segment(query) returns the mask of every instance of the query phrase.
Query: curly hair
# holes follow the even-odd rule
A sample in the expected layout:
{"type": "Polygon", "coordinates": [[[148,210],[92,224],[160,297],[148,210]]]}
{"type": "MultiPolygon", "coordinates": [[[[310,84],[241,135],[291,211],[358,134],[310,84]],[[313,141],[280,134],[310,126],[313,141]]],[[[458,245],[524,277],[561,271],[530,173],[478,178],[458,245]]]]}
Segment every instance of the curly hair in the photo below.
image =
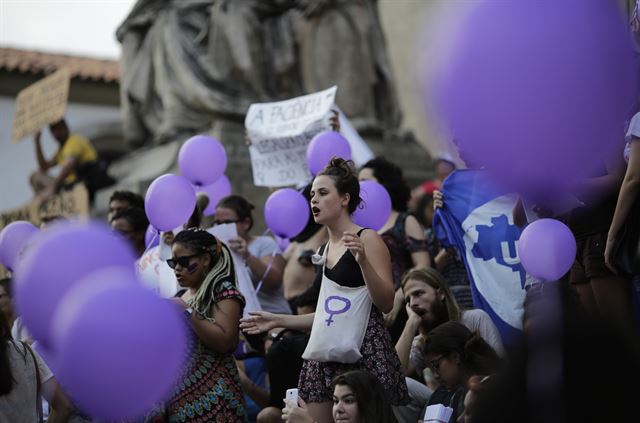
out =
{"type": "Polygon", "coordinates": [[[140,208],[144,209],[145,205],[144,202],[144,198],[140,195],[131,191],[122,190],[114,191],[109,200],[109,204],[114,201],[119,201],[128,203],[130,207],[140,208]]]}
{"type": "Polygon", "coordinates": [[[360,187],[353,161],[340,158],[334,156],[326,167],[320,172],[316,176],[326,175],[332,178],[335,184],[337,190],[340,195],[349,194],[350,197],[348,207],[349,214],[354,213],[361,201],[360,194],[360,187]]]}
{"type": "Polygon", "coordinates": [[[390,196],[393,210],[403,212],[408,209],[408,203],[411,193],[410,187],[405,180],[401,168],[381,156],[370,160],[361,167],[361,169],[367,168],[372,169],[374,176],[381,185],[386,189],[390,196]]]}
{"type": "Polygon", "coordinates": [[[212,259],[212,267],[206,276],[203,282],[197,290],[195,297],[190,301],[190,305],[198,315],[208,319],[212,307],[215,303],[214,293],[217,285],[225,281],[229,281],[235,286],[237,286],[237,279],[232,257],[228,247],[218,240],[215,236],[203,229],[197,228],[189,228],[178,233],[174,239],[173,244],[180,244],[196,252],[209,254],[212,259]]]}

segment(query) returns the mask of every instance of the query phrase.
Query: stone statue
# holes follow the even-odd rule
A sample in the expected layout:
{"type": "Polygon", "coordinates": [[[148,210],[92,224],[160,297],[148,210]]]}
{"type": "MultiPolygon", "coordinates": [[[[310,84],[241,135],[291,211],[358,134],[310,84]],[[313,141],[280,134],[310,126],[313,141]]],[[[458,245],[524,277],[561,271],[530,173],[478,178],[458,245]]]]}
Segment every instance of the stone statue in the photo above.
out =
{"type": "Polygon", "coordinates": [[[115,34],[122,45],[121,99],[124,116],[124,131],[127,141],[133,146],[162,143],[208,130],[217,119],[225,119],[241,122],[250,104],[256,102],[280,100],[338,85],[337,103],[359,130],[393,130],[399,127],[401,117],[377,11],[376,0],[139,0],[115,34]]]}
{"type": "Polygon", "coordinates": [[[305,21],[298,36],[300,41],[300,58],[303,86],[307,92],[314,92],[334,85],[338,86],[337,98],[336,102],[360,132],[365,133],[370,131],[389,130],[393,131],[399,128],[401,117],[391,66],[387,55],[384,37],[378,14],[376,0],[298,0],[303,6],[305,21]]]}

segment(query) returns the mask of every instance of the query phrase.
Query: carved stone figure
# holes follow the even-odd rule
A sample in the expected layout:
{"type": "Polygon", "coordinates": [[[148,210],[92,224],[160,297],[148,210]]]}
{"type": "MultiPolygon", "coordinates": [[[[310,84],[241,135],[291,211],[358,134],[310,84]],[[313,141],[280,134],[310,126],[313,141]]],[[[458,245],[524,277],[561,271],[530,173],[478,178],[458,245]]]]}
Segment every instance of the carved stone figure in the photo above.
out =
{"type": "Polygon", "coordinates": [[[382,31],[378,18],[376,0],[138,0],[132,11],[118,29],[116,35],[122,46],[121,100],[124,116],[124,134],[130,145],[160,144],[210,129],[214,121],[221,119],[241,122],[250,104],[255,102],[280,100],[338,85],[337,103],[359,130],[393,130],[399,127],[401,117],[382,31]]]}

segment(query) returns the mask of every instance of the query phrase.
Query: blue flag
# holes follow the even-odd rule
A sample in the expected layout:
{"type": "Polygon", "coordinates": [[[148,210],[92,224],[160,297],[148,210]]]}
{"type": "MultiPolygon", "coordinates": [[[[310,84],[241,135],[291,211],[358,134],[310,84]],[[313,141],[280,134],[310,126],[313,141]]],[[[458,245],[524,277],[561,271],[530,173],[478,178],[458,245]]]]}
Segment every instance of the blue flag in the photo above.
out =
{"type": "Polygon", "coordinates": [[[481,170],[458,170],[451,174],[443,183],[444,207],[436,212],[433,223],[433,227],[436,235],[443,245],[457,248],[466,266],[470,282],[474,306],[483,310],[489,314],[500,332],[505,344],[511,344],[521,336],[526,273],[520,263],[517,246],[521,231],[513,222],[512,212],[517,200],[516,195],[502,192],[491,183],[485,171],[481,170]]]}

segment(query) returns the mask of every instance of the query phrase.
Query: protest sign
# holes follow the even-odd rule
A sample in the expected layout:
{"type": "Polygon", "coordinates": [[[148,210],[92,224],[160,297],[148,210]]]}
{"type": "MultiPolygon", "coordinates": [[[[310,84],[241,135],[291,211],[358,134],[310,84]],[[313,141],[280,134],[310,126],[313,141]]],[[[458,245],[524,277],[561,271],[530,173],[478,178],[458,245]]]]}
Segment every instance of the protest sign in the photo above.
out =
{"type": "Polygon", "coordinates": [[[28,135],[34,134],[47,125],[63,118],[65,113],[69,93],[70,77],[70,71],[66,68],[62,68],[43,79],[29,86],[18,93],[16,100],[16,110],[13,123],[12,139],[14,143],[28,135]]]}
{"type": "Polygon", "coordinates": [[[244,123],[251,142],[249,147],[252,164],[254,183],[257,186],[278,187],[296,185],[307,182],[310,177],[306,162],[306,152],[308,144],[317,133],[330,129],[327,117],[334,103],[337,86],[323,91],[278,102],[251,104],[244,123]]]}
{"type": "Polygon", "coordinates": [[[158,295],[165,298],[171,298],[177,293],[179,286],[174,272],[160,256],[160,246],[155,246],[145,252],[141,258],[136,263],[136,267],[137,273],[140,279],[145,286],[158,295]]]}
{"type": "Polygon", "coordinates": [[[57,217],[71,218],[72,217],[85,217],[89,215],[89,205],[88,192],[84,184],[78,183],[70,191],[63,191],[44,202],[36,197],[23,207],[0,213],[0,230],[11,222],[19,220],[29,221],[38,227],[45,219],[57,217]]]}

